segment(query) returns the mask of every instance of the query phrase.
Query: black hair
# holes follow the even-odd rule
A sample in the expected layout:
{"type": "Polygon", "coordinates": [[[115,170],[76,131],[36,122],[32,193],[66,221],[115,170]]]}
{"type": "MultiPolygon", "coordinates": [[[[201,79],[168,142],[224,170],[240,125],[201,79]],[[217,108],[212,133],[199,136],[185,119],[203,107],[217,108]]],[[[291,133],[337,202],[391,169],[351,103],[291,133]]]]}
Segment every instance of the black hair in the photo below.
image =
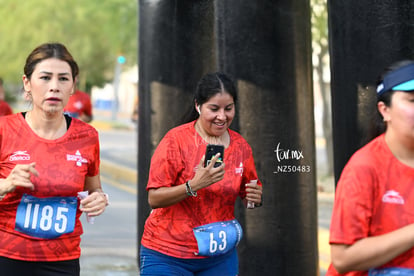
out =
{"type": "Polygon", "coordinates": [[[195,91],[192,104],[191,109],[185,116],[182,121],[182,123],[187,123],[196,119],[200,116],[194,106],[195,104],[201,107],[205,103],[214,96],[219,93],[226,93],[232,96],[235,106],[237,103],[237,90],[234,82],[230,76],[224,73],[220,72],[206,73],[198,82],[195,91]]]}

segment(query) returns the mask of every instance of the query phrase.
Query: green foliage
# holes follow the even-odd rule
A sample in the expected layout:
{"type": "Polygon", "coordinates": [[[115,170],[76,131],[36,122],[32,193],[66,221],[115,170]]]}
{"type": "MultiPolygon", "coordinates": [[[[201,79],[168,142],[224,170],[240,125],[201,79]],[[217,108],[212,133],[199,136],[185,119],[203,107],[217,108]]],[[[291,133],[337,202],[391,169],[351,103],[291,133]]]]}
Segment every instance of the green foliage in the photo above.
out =
{"type": "Polygon", "coordinates": [[[59,0],[54,1],[46,0],[0,0],[0,16],[1,20],[0,29],[0,75],[6,83],[16,84],[21,82],[21,78],[26,57],[35,47],[45,42],[60,42],[66,45],[80,66],[80,79],[81,85],[100,85],[112,79],[117,56],[121,54],[126,57],[126,66],[137,64],[138,0],[59,0]]]}
{"type": "MultiPolygon", "coordinates": [[[[312,40],[313,50],[315,54],[322,58],[327,55],[329,50],[328,39],[328,21],[327,4],[327,0],[311,0],[311,4],[312,10],[311,8],[312,15],[311,13],[312,27],[312,40]]],[[[322,64],[322,61],[319,62],[322,64]]]]}

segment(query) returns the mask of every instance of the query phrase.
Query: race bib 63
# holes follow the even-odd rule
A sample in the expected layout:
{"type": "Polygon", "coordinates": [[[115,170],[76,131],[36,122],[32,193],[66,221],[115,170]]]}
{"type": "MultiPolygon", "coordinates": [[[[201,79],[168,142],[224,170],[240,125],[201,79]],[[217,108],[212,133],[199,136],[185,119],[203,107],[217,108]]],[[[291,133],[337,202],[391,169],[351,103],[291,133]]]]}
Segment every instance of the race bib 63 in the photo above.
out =
{"type": "Polygon", "coordinates": [[[198,247],[199,252],[195,253],[196,255],[207,256],[218,256],[224,254],[228,252],[237,246],[241,239],[243,234],[242,228],[238,221],[234,219],[235,220],[224,221],[208,224],[193,228],[194,235],[197,241],[198,247]]]}
{"type": "Polygon", "coordinates": [[[16,216],[15,230],[33,237],[51,239],[56,238],[66,233],[70,233],[74,231],[77,207],[77,197],[56,197],[38,198],[30,195],[24,194],[18,206],[16,216]]]}

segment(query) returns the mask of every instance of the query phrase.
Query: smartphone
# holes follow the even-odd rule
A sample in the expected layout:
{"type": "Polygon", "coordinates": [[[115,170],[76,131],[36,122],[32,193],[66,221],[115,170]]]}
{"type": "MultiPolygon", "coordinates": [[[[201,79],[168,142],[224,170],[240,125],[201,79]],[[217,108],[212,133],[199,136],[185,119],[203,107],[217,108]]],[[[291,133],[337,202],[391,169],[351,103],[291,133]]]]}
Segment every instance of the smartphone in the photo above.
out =
{"type": "Polygon", "coordinates": [[[206,152],[205,156],[204,167],[208,166],[210,163],[212,158],[218,153],[220,153],[220,157],[217,159],[215,165],[214,163],[214,167],[218,167],[223,163],[224,157],[224,146],[222,145],[208,144],[206,148],[206,152]]]}

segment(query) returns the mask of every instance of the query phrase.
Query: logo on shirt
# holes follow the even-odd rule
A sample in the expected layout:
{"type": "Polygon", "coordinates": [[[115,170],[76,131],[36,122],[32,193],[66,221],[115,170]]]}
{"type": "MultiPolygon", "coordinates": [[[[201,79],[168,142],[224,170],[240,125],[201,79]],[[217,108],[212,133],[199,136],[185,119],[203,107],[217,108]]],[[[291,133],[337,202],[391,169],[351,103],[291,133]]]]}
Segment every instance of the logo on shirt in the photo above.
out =
{"type": "Polygon", "coordinates": [[[75,154],[76,155],[67,154],[67,161],[75,161],[76,163],[76,165],[80,167],[82,164],[83,163],[88,163],[88,162],[85,158],[84,159],[81,155],[79,151],[78,149],[75,154]]]}
{"type": "Polygon", "coordinates": [[[236,176],[238,174],[240,174],[241,177],[243,173],[243,164],[241,161],[239,167],[237,167],[235,168],[235,172],[236,176]]]}
{"type": "Polygon", "coordinates": [[[9,157],[9,161],[27,161],[31,159],[30,156],[31,155],[26,152],[28,151],[16,151],[9,157]]]}
{"type": "Polygon", "coordinates": [[[402,196],[397,192],[393,190],[389,190],[383,195],[382,200],[385,203],[397,204],[404,205],[405,202],[402,196]]]}
{"type": "Polygon", "coordinates": [[[74,103],[74,107],[79,110],[81,110],[83,107],[83,103],[80,101],[78,101],[74,103]]]}

